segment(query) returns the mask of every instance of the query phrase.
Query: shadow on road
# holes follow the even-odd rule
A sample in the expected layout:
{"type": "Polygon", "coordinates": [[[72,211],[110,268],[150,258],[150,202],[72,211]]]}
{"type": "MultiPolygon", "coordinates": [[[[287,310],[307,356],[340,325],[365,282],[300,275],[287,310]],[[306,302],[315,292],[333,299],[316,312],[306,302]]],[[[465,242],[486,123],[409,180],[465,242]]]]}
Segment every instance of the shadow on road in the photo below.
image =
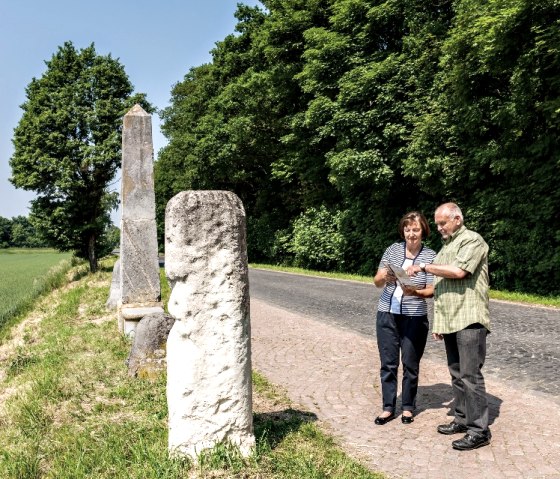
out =
{"type": "MultiPolygon", "coordinates": [[[[454,417],[454,402],[452,389],[450,384],[438,383],[431,385],[418,387],[418,394],[417,396],[418,406],[416,414],[419,415],[423,411],[430,409],[447,409],[447,416],[454,417]]],[[[487,394],[489,407],[489,424],[492,424],[500,414],[501,405],[503,401],[499,398],[491,394],[487,394]]]]}

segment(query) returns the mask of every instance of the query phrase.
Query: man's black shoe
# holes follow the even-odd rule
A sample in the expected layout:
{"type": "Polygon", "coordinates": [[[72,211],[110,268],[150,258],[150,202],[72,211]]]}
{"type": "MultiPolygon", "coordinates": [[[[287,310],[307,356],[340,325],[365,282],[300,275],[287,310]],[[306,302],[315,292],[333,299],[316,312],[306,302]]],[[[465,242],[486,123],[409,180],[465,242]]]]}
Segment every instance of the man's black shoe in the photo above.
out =
{"type": "Polygon", "coordinates": [[[437,431],[442,434],[447,435],[451,435],[459,433],[463,433],[467,432],[468,428],[465,425],[459,424],[453,421],[452,423],[437,426],[437,431]]]}
{"type": "Polygon", "coordinates": [[[491,435],[489,432],[486,434],[475,435],[471,433],[467,433],[462,439],[456,440],[452,442],[452,448],[459,450],[470,450],[478,448],[490,444],[491,435]]]}

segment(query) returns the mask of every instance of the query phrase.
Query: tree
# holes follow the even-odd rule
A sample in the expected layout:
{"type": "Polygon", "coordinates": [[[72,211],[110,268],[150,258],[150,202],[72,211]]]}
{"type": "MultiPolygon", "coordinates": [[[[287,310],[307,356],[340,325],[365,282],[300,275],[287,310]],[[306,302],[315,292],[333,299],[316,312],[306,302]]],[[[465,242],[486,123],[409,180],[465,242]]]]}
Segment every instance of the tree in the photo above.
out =
{"type": "MultiPolygon", "coordinates": [[[[555,266],[560,262],[560,189],[555,184],[560,172],[560,0],[494,0],[487,2],[472,0],[260,0],[266,11],[255,7],[239,7],[237,34],[218,43],[210,64],[195,68],[173,89],[171,106],[163,112],[164,130],[170,144],[162,150],[156,169],[160,221],[166,201],[181,188],[229,189],[238,193],[247,210],[248,250],[251,260],[304,265],[373,275],[386,244],[398,238],[395,225],[406,210],[419,209],[427,213],[446,200],[460,203],[470,227],[480,232],[490,244],[490,267],[493,287],[530,292],[559,294],[560,274],[555,266]],[[526,266],[519,269],[519,258],[524,258],[526,266]]],[[[439,236],[428,238],[428,245],[439,249],[439,236]]]]}
{"type": "Polygon", "coordinates": [[[18,216],[11,219],[11,233],[10,246],[15,247],[19,247],[38,248],[48,246],[45,242],[38,234],[36,229],[26,216],[18,216]]]}
{"type": "Polygon", "coordinates": [[[8,219],[0,216],[0,248],[8,248],[10,244],[11,236],[11,221],[8,219]]]}
{"type": "Polygon", "coordinates": [[[560,194],[556,181],[560,173],[560,64],[558,52],[560,41],[560,2],[553,0],[534,2],[523,0],[503,0],[488,2],[462,0],[456,3],[454,24],[442,49],[441,71],[435,78],[433,96],[425,103],[431,106],[416,119],[417,124],[409,146],[405,169],[409,175],[419,179],[423,190],[441,198],[454,197],[464,208],[469,225],[484,235],[490,246],[490,268],[493,287],[519,291],[558,294],[560,281],[557,265],[560,261],[560,218],[558,214],[560,194]],[[520,257],[526,266],[519,269],[520,257]]]}
{"type": "Polygon", "coordinates": [[[309,28],[304,33],[305,45],[303,69],[297,76],[303,90],[311,97],[306,108],[292,124],[293,130],[289,138],[300,171],[309,175],[310,159],[314,157],[314,169],[325,168],[332,188],[340,194],[330,196],[338,203],[333,205],[324,193],[319,199],[322,203],[341,212],[340,232],[345,239],[344,265],[346,269],[363,274],[374,274],[380,257],[387,244],[395,239],[395,224],[404,211],[423,207],[427,195],[421,194],[415,179],[405,176],[402,168],[406,145],[414,127],[411,119],[422,110],[426,91],[430,89],[437,68],[441,47],[452,18],[450,1],[427,2],[418,0],[339,0],[332,3],[330,22],[325,26],[309,28]]]}
{"type": "Polygon", "coordinates": [[[11,182],[17,187],[37,192],[37,198],[31,202],[30,220],[50,245],[62,251],[74,251],[77,257],[89,260],[90,270],[96,272],[98,256],[106,250],[104,233],[110,223],[109,212],[117,206],[117,193],[109,193],[108,188],[121,164],[121,140],[122,118],[126,111],[136,103],[141,103],[144,109],[151,112],[153,108],[146,102],[144,94],[132,95],[133,87],[118,59],[97,54],[93,45],[78,51],[71,42],[65,42],[46,64],[48,68],[40,79],[33,78],[26,90],[26,100],[22,106],[23,114],[13,135],[14,153],[10,161],[12,172],[11,182]]]}
{"type": "Polygon", "coordinates": [[[159,229],[162,233],[163,213],[166,202],[173,194],[186,188],[228,189],[233,191],[242,199],[248,215],[249,251],[254,260],[265,257],[273,245],[275,231],[287,227],[290,219],[301,213],[305,196],[298,193],[308,187],[310,197],[319,189],[317,176],[328,186],[325,168],[309,174],[298,169],[297,175],[290,169],[292,150],[286,147],[283,139],[290,131],[291,118],[306,102],[294,77],[300,70],[304,30],[314,25],[317,19],[324,17],[324,0],[291,0],[287,1],[265,0],[262,4],[270,11],[266,14],[257,7],[238,6],[236,17],[240,20],[236,28],[240,35],[229,35],[212,51],[213,63],[194,68],[172,90],[171,106],[162,112],[163,132],[170,142],[160,153],[155,169],[159,229]]]}

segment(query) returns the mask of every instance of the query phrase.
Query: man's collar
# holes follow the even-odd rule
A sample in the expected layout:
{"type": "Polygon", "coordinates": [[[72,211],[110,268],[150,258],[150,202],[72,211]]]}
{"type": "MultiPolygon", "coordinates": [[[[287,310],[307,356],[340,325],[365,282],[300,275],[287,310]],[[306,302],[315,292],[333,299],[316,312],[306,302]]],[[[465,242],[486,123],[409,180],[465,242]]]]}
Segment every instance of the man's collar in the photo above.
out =
{"type": "Polygon", "coordinates": [[[447,244],[451,242],[460,234],[466,229],[465,225],[463,223],[460,228],[453,233],[447,240],[444,240],[444,243],[447,244]]]}

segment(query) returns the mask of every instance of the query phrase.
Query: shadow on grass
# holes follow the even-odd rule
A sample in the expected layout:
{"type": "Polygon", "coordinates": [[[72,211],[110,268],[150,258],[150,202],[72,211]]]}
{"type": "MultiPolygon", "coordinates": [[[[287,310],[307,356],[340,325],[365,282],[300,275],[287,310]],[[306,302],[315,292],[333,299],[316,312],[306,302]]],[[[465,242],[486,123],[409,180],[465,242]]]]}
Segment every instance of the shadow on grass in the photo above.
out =
{"type": "Polygon", "coordinates": [[[100,264],[98,268],[98,271],[101,272],[113,272],[114,266],[113,264],[100,264]]]}
{"type": "Polygon", "coordinates": [[[78,281],[80,280],[89,274],[89,267],[84,264],[79,266],[72,269],[69,276],[69,281],[72,282],[78,281]]]}
{"type": "Polygon", "coordinates": [[[266,442],[269,448],[273,449],[280,443],[292,432],[297,432],[302,425],[312,422],[317,421],[317,416],[313,413],[288,408],[282,411],[278,411],[262,413],[255,413],[253,417],[254,421],[254,432],[257,442],[266,442]]]}

